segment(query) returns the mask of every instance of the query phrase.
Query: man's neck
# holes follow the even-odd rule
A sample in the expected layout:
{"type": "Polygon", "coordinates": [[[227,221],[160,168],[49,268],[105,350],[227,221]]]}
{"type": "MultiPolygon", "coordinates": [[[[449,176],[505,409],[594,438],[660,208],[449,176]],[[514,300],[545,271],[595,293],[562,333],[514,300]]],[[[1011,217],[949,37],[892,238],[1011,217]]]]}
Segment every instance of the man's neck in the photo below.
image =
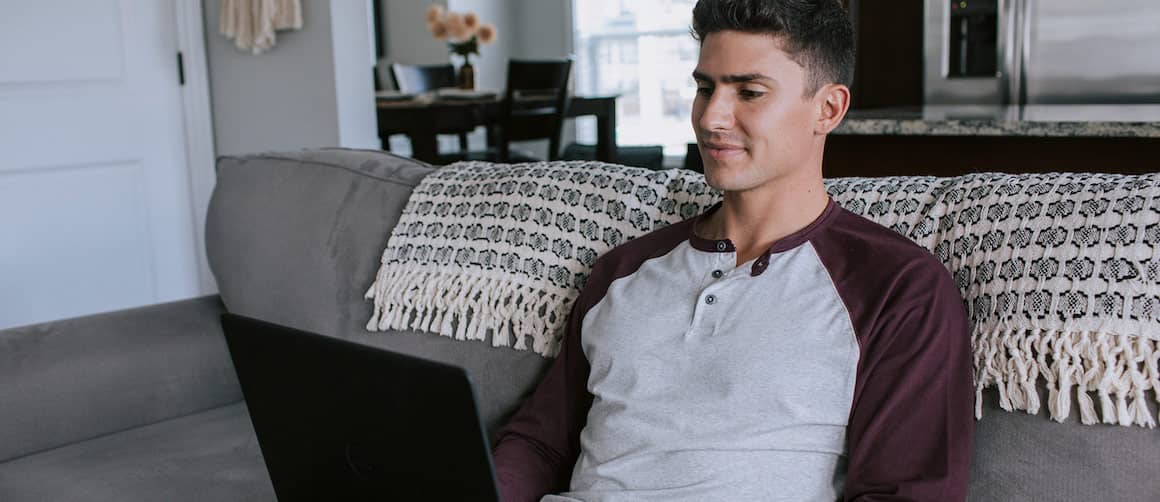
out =
{"type": "Polygon", "coordinates": [[[736,248],[738,265],[758,257],[777,241],[804,228],[814,221],[824,212],[829,200],[822,180],[819,176],[800,180],[784,180],[750,191],[725,193],[722,207],[702,223],[699,233],[704,237],[717,239],[728,238],[736,248]]]}

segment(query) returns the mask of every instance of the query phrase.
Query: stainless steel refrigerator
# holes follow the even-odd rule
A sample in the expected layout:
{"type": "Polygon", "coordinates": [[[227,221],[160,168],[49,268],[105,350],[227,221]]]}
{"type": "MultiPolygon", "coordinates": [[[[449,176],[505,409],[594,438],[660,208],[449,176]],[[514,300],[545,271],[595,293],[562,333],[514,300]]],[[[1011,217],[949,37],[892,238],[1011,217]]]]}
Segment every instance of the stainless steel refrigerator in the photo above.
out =
{"type": "Polygon", "coordinates": [[[925,0],[924,53],[924,100],[926,104],[975,104],[979,105],[1160,103],[1160,0],[925,0]]]}

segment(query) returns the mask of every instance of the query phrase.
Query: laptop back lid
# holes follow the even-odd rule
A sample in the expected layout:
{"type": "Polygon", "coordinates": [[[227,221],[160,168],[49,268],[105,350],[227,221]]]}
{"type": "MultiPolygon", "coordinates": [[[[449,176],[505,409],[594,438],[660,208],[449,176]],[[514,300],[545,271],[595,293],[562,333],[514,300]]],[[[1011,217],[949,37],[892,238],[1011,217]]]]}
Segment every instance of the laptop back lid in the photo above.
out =
{"type": "Polygon", "coordinates": [[[445,500],[498,501],[489,445],[478,415],[472,386],[462,368],[226,313],[221,317],[229,348],[265,462],[279,500],[445,500]]]}

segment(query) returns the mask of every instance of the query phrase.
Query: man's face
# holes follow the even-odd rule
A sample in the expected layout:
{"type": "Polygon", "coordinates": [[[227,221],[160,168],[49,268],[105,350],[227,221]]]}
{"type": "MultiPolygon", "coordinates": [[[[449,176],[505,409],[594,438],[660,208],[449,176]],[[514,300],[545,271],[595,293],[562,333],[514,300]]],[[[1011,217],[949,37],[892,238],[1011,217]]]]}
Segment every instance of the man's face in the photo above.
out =
{"type": "Polygon", "coordinates": [[[810,169],[809,161],[815,147],[815,129],[820,110],[816,99],[805,95],[806,72],[782,50],[780,40],[767,34],[724,31],[708,34],[703,40],[698,63],[694,75],[698,88],[692,109],[692,124],[697,137],[707,181],[713,187],[727,191],[745,191],[764,186],[779,179],[810,169]]]}

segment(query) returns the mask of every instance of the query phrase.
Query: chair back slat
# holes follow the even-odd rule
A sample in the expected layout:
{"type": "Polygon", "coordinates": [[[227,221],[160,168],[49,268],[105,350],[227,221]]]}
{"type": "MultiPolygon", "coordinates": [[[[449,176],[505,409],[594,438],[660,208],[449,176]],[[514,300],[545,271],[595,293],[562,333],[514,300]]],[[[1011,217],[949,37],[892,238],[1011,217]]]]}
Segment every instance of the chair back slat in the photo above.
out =
{"type": "Polygon", "coordinates": [[[400,92],[409,93],[417,93],[431,91],[441,88],[456,86],[456,76],[454,67],[450,64],[428,65],[407,65],[394,62],[390,67],[395,86],[400,92]]]}
{"type": "Polygon", "coordinates": [[[572,64],[571,58],[551,60],[511,60],[508,65],[507,82],[501,109],[498,139],[498,157],[501,162],[506,162],[510,157],[509,142],[538,139],[549,139],[549,160],[558,160],[563,120],[568,106],[568,81],[572,64]]]}

